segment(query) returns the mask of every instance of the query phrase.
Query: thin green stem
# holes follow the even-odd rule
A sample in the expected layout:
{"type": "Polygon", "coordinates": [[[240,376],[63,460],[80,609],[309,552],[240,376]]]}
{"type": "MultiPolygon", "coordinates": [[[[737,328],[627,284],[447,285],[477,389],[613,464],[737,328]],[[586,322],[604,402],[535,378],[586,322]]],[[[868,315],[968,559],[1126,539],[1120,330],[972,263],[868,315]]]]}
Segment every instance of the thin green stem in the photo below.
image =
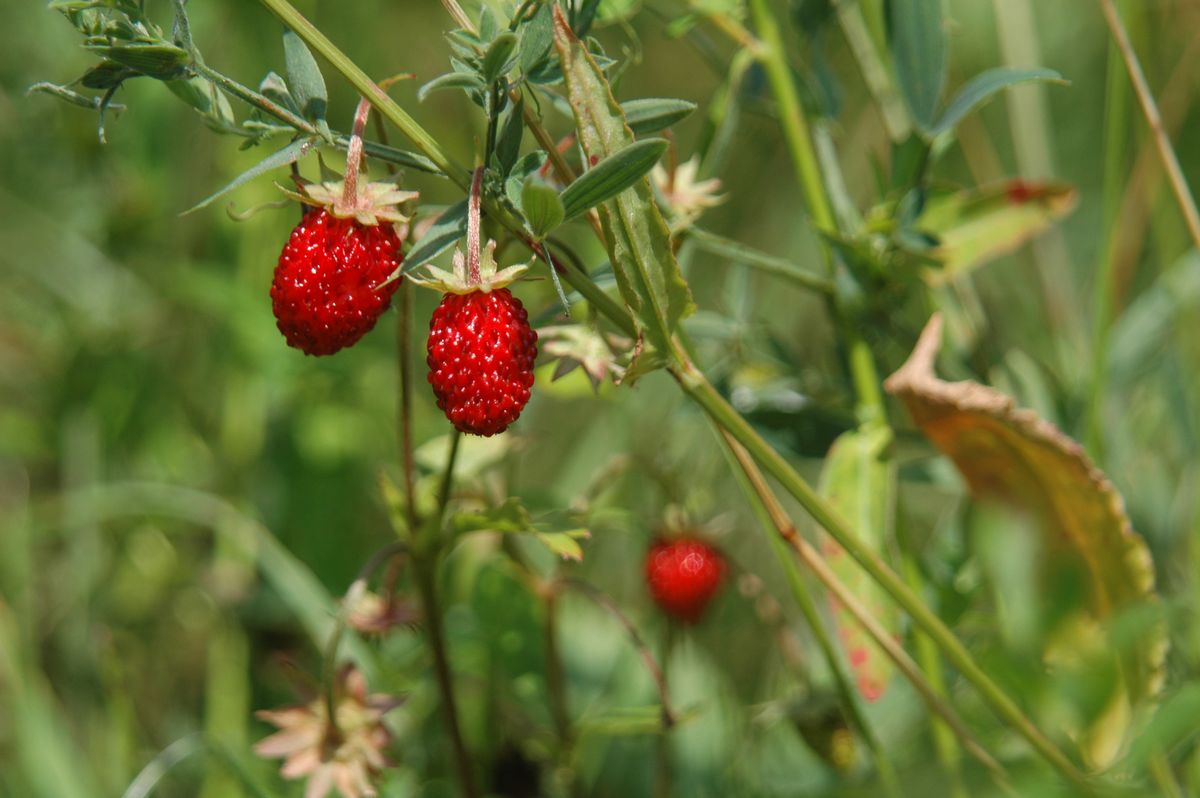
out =
{"type": "MultiPolygon", "coordinates": [[[[751,13],[762,44],[758,53],[777,105],[783,135],[810,214],[819,233],[837,232],[837,226],[806,116],[786,56],[781,30],[766,0],[750,0],[751,13]]],[[[851,378],[857,396],[861,420],[865,423],[884,422],[886,415],[873,355],[857,327],[832,307],[846,344],[851,378]]],[[[833,274],[835,261],[828,245],[823,240],[821,246],[829,274],[833,274]]]]}
{"type": "Polygon", "coordinates": [[[705,410],[719,426],[728,431],[804,508],[816,522],[834,538],[934,641],[950,661],[977,690],[997,714],[1030,743],[1035,750],[1069,780],[1081,786],[1088,784],[1086,778],[1064,753],[1032,723],[1017,705],[976,662],[952,632],[878,555],[855,534],[848,525],[817,493],[736,411],[690,363],[672,370],[683,390],[705,410]]]}
{"type": "Polygon", "coordinates": [[[765,505],[778,536],[795,550],[800,558],[864,629],[874,642],[905,676],[925,701],[927,705],[952,728],[967,750],[989,769],[1002,787],[1007,786],[1007,776],[1003,769],[974,738],[950,705],[937,695],[905,652],[836,575],[817,550],[802,538],[772,493],[763,475],[746,450],[726,434],[726,441],[756,496],[765,505]]]}
{"type": "Polygon", "coordinates": [[[1184,218],[1194,245],[1200,248],[1200,214],[1173,147],[1167,134],[1158,108],[1124,26],[1112,0],[1099,0],[1107,24],[1124,62],[1140,105],[1155,142],[1178,206],[1184,218]]]}
{"type": "Polygon", "coordinates": [[[468,798],[477,798],[480,793],[475,781],[473,761],[466,747],[461,731],[455,690],[447,654],[436,582],[437,561],[434,555],[427,560],[418,560],[415,568],[416,580],[424,611],[427,634],[434,657],[435,671],[444,715],[455,758],[455,767],[463,793],[468,798]]]}
{"type": "Polygon", "coordinates": [[[441,533],[441,528],[449,501],[453,483],[453,474],[459,452],[462,433],[456,429],[451,434],[450,448],[438,494],[437,507],[431,531],[431,535],[435,537],[441,533]]]}
{"type": "MultiPolygon", "coordinates": [[[[966,798],[967,794],[962,781],[961,768],[961,753],[952,729],[939,719],[933,718],[931,727],[934,745],[939,762],[949,781],[948,790],[953,798],[966,798]]],[[[934,692],[945,700],[947,696],[944,673],[938,651],[931,638],[921,630],[913,630],[913,637],[917,662],[934,692]]],[[[913,591],[919,593],[923,586],[915,555],[901,538],[901,567],[906,582],[913,591]]]]}
{"type": "Polygon", "coordinates": [[[744,448],[723,429],[716,428],[725,445],[724,450],[734,467],[733,473],[743,491],[751,501],[751,507],[763,527],[772,546],[776,559],[784,572],[790,591],[825,659],[850,722],[871,752],[881,779],[889,795],[896,796],[900,793],[895,771],[882,746],[862,711],[837,648],[812,594],[802,577],[784,538],[775,532],[788,523],[786,514],[771,493],[758,493],[748,475],[748,470],[754,468],[752,461],[742,460],[749,457],[744,448]]]}
{"type": "Polygon", "coordinates": [[[378,86],[372,79],[286,0],[259,0],[262,4],[318,53],[387,119],[415,144],[417,148],[465,192],[469,187],[469,174],[467,170],[453,162],[441,149],[436,140],[378,86]]]}
{"type": "Polygon", "coordinates": [[[751,13],[762,45],[758,51],[759,58],[767,75],[777,106],[784,137],[811,216],[819,231],[834,232],[836,228],[834,217],[824,187],[819,164],[812,146],[808,122],[805,116],[786,56],[780,28],[769,7],[768,0],[750,0],[751,13]]]}
{"type": "Polygon", "coordinates": [[[477,798],[480,794],[474,775],[473,761],[462,736],[453,677],[450,667],[442,622],[442,611],[438,594],[437,578],[440,556],[439,535],[450,498],[461,433],[455,430],[438,494],[437,510],[429,520],[425,545],[420,546],[414,558],[415,579],[422,601],[427,635],[434,658],[434,667],[446,724],[454,755],[455,767],[465,798],[477,798]]]}
{"type": "Polygon", "coordinates": [[[413,388],[411,351],[412,341],[411,329],[412,319],[412,291],[410,281],[404,280],[397,291],[398,313],[396,336],[398,377],[399,381],[398,420],[399,444],[406,502],[406,514],[410,530],[418,529],[420,521],[416,508],[414,445],[412,426],[412,403],[413,388]]]}
{"type": "Polygon", "coordinates": [[[1110,231],[1102,248],[1093,292],[1092,365],[1085,425],[1085,443],[1090,454],[1099,462],[1103,461],[1103,438],[1100,420],[1103,387],[1106,379],[1109,337],[1114,305],[1113,298],[1117,260],[1115,222],[1120,203],[1121,190],[1125,183],[1125,156],[1128,134],[1129,83],[1122,66],[1116,42],[1109,42],[1105,95],[1104,158],[1102,220],[1101,229],[1110,231]]]}
{"type": "Polygon", "coordinates": [[[681,237],[694,243],[697,248],[715,255],[737,261],[760,271],[789,281],[800,287],[830,295],[835,291],[832,281],[822,276],[798,268],[790,261],[760,252],[739,242],[723,237],[693,226],[681,232],[681,237]]]}

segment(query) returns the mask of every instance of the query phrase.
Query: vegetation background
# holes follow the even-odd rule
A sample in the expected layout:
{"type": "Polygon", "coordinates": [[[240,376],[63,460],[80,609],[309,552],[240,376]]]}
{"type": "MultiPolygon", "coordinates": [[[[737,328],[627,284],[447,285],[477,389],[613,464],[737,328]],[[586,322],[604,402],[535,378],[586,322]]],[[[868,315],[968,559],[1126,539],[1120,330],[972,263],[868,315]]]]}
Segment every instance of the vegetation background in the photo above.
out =
{"type": "MultiPolygon", "coordinates": [[[[37,2],[10,7],[0,30],[0,585],[0,794],[23,798],[117,796],[169,744],[201,732],[215,747],[178,765],[155,794],[221,796],[300,794],[248,751],[268,730],[251,712],[291,702],[290,673],[317,673],[332,597],[345,591],[364,559],[393,536],[377,491],[379,469],[395,471],[395,343],[390,316],[359,345],[333,358],[310,359],[284,346],[266,294],[278,252],[296,217],[290,208],[234,223],[219,207],[178,215],[263,156],[207,131],[192,112],[151,80],[132,80],[116,98],[129,109],[109,116],[107,146],[97,143],[95,115],[25,90],[38,80],[66,81],[92,63],[69,24],[37,2]]],[[[996,385],[1082,441],[1118,487],[1154,556],[1173,641],[1165,705],[1179,714],[1164,738],[1184,783],[1200,791],[1200,756],[1193,749],[1200,663],[1200,344],[1200,264],[1155,158],[1149,136],[1094,0],[953,0],[949,87],[993,65],[1035,63],[1057,69],[1072,85],[1015,88],[970,118],[935,172],[939,183],[973,185],[1012,176],[1061,179],[1077,189],[1078,207],[1047,235],[974,273],[963,288],[986,322],[955,374],[996,385]],[[1116,321],[1100,325],[1095,275],[1114,258],[1116,321]],[[1092,380],[1095,357],[1110,365],[1101,385],[1092,380]]],[[[519,495],[541,512],[587,505],[592,536],[574,572],[611,594],[658,647],[666,631],[643,590],[640,561],[647,544],[671,513],[699,522],[742,568],[760,574],[794,628],[809,686],[796,679],[738,580],[676,650],[669,673],[675,703],[695,713],[672,737],[677,795],[826,795],[855,791],[800,733],[821,727],[806,714],[829,682],[790,603],[775,564],[703,418],[657,373],[630,390],[593,392],[578,372],[555,384],[543,368],[533,400],[511,435],[469,450],[482,469],[478,489],[519,495]]],[[[829,442],[852,424],[833,331],[816,296],[697,251],[685,260],[702,312],[690,323],[702,342],[700,362],[763,431],[814,479],[829,442]]],[[[507,773],[540,761],[535,728],[548,728],[538,604],[482,552],[467,547],[449,562],[447,625],[463,692],[467,735],[499,792],[507,773]]],[[[567,599],[560,620],[572,706],[587,740],[578,766],[585,795],[650,795],[659,743],[643,722],[656,694],[619,627],[589,603],[567,599]]],[[[419,78],[392,92],[463,163],[483,130],[461,94],[440,92],[418,105],[416,86],[446,69],[445,14],[438,2],[308,2],[295,4],[375,77],[411,70],[419,78]]],[[[804,265],[819,257],[760,73],[743,86],[743,117],[719,174],[729,201],[705,215],[704,227],[804,265]]],[[[1038,612],[1004,539],[982,547],[954,480],[946,475],[909,502],[931,531],[923,557],[943,608],[969,636],[991,623],[997,600],[1038,612]]],[[[1187,0],[1124,2],[1123,13],[1187,175],[1200,175],[1200,4],[1187,0]]],[[[723,79],[724,40],[700,27],[685,42],[667,30],[682,4],[653,0],[598,33],[610,52],[631,57],[620,98],[678,96],[706,105],[723,79]]],[[[395,718],[397,769],[388,775],[384,795],[453,795],[436,697],[418,632],[399,632],[384,645],[392,670],[372,688],[409,694],[395,718]]],[[[888,138],[836,25],[820,44],[838,108],[831,130],[855,205],[868,209],[877,199],[871,159],[888,159],[888,138]]],[[[192,0],[193,31],[214,66],[249,83],[283,63],[279,24],[256,3],[192,0]]],[[[909,783],[937,786],[926,717],[910,688],[897,679],[868,713],[909,783]]],[[[416,404],[417,442],[438,447],[449,427],[424,391],[416,404]]],[[[918,331],[910,325],[880,345],[885,372],[899,365],[918,331]]],[[[329,74],[331,118],[348,127],[356,96],[329,74]]],[[[699,112],[673,131],[682,158],[691,153],[704,121],[699,112]]],[[[265,178],[232,195],[240,209],[275,197],[265,178]]],[[[548,284],[522,289],[536,316],[555,312],[548,284]]],[[[458,200],[449,183],[416,180],[427,201],[458,200]]],[[[967,694],[954,698],[968,718],[989,720],[986,710],[967,694]]],[[[427,320],[435,296],[418,291],[417,321],[427,320]]]]}

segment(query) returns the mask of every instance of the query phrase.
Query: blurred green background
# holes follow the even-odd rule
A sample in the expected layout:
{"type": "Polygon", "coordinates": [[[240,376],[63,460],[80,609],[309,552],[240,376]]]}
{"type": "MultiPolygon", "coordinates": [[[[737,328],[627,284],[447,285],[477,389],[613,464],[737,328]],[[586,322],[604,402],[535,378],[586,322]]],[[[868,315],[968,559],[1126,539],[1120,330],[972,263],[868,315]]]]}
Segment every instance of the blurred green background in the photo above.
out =
{"type": "MultiPolygon", "coordinates": [[[[369,554],[393,536],[377,490],[379,472],[396,473],[396,396],[394,315],[350,351],[316,360],[286,347],[275,327],[267,291],[278,252],[297,216],[293,208],[235,222],[217,206],[184,217],[178,214],[263,157],[214,134],[159,84],[141,78],[124,86],[100,146],[94,114],[24,90],[39,79],[66,83],[92,63],[67,21],[35,1],[10,8],[0,32],[0,795],[66,798],[118,795],[160,750],[199,731],[216,747],[181,764],[157,788],[164,795],[301,794],[247,749],[269,730],[251,711],[292,701],[291,675],[317,672],[333,605],[369,554]]],[[[972,118],[936,169],[937,180],[966,186],[1010,176],[1061,178],[1079,189],[1079,207],[1048,235],[978,272],[951,296],[980,324],[956,354],[962,373],[1001,388],[1081,440],[1117,485],[1153,553],[1173,630],[1168,695],[1187,689],[1200,667],[1199,376],[1200,266],[1150,148],[1152,144],[1119,69],[1111,75],[1107,30],[1091,0],[952,1],[950,88],[988,67],[1028,60],[1061,71],[1071,86],[1015,89],[972,118]],[[1109,251],[1115,221],[1126,232],[1106,384],[1093,390],[1094,276],[1109,251]]],[[[777,597],[783,582],[706,425],[661,373],[629,389],[592,392],[578,373],[554,385],[543,368],[531,405],[501,445],[468,450],[490,466],[464,474],[468,490],[522,496],[535,511],[585,509],[592,537],[577,573],[614,596],[657,646],[663,632],[640,583],[641,554],[671,508],[703,528],[777,597]]],[[[828,687],[828,676],[795,622],[809,687],[798,684],[759,618],[763,608],[732,585],[709,618],[682,642],[670,667],[674,701],[697,712],[674,738],[678,795],[818,795],[850,790],[799,734],[795,707],[828,687]]],[[[828,443],[851,422],[834,333],[814,297],[715,257],[688,252],[685,262],[702,310],[692,325],[702,363],[766,434],[814,476],[828,443]]],[[[448,564],[448,628],[463,689],[467,735],[498,790],[501,771],[534,767],[545,748],[534,729],[548,729],[538,606],[481,548],[465,547],[448,564]]],[[[657,742],[649,733],[617,734],[615,717],[655,702],[652,686],[617,625],[589,604],[567,599],[561,626],[574,716],[593,722],[578,763],[585,795],[650,795],[657,742]]],[[[297,6],[376,78],[410,70],[419,77],[392,92],[463,163],[483,130],[466,99],[445,91],[418,105],[416,86],[446,69],[445,15],[438,2],[297,2],[297,6]]],[[[818,255],[759,73],[750,73],[736,139],[717,173],[730,200],[704,217],[704,227],[804,264],[818,255]]],[[[681,4],[654,2],[599,34],[611,53],[633,59],[618,88],[621,98],[672,96],[708,103],[721,81],[726,43],[702,26],[685,42],[667,32],[681,4]]],[[[1127,20],[1188,175],[1199,175],[1200,5],[1184,0],[1125,3],[1127,20]]],[[[376,689],[410,694],[392,719],[397,739],[385,795],[453,794],[436,699],[419,633],[397,632],[383,645],[376,689]]],[[[909,504],[928,529],[927,578],[969,632],[988,621],[996,553],[974,551],[957,480],[932,466],[909,504]]],[[[877,202],[872,160],[888,160],[888,139],[836,26],[822,40],[839,107],[829,126],[854,200],[862,210],[877,202]]],[[[192,0],[193,32],[211,65],[252,85],[283,62],[278,23],[254,2],[192,0]]],[[[911,690],[898,682],[868,711],[913,785],[932,778],[926,720],[911,690]]],[[[435,447],[449,428],[422,385],[416,401],[416,440],[435,447]]],[[[906,325],[874,339],[886,372],[898,365],[918,329],[906,325]]],[[[330,71],[330,118],[346,129],[356,99],[330,71]]],[[[521,287],[534,315],[554,313],[553,292],[545,281],[521,287]]],[[[433,204],[458,200],[448,183],[416,175],[411,182],[433,204]]],[[[700,112],[674,129],[681,158],[689,156],[703,123],[700,112]]],[[[232,195],[239,209],[275,198],[268,178],[232,195]]],[[[1181,733],[1176,754],[1200,786],[1200,764],[1181,733]]],[[[420,333],[436,298],[418,291],[415,316],[420,333]]],[[[986,725],[990,716],[965,694],[961,711],[986,725]]],[[[589,263],[602,257],[592,241],[577,237],[589,263]]]]}

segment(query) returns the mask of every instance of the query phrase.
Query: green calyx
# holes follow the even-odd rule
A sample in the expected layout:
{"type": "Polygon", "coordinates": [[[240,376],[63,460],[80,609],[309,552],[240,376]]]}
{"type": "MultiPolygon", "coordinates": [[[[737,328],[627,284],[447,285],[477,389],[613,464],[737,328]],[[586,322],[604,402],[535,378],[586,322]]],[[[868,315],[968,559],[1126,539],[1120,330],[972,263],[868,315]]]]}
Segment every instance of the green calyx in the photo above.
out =
{"type": "Polygon", "coordinates": [[[419,192],[403,190],[397,184],[389,182],[369,182],[359,188],[356,184],[348,192],[345,179],[318,183],[298,181],[298,192],[279,187],[290,198],[309,206],[323,208],[336,218],[352,218],[365,226],[374,226],[383,223],[406,223],[410,217],[402,212],[398,205],[418,198],[419,192]]]}
{"type": "Polygon", "coordinates": [[[445,293],[468,294],[479,291],[485,293],[507,286],[529,269],[528,264],[519,264],[499,269],[494,256],[496,242],[489,239],[486,245],[479,250],[477,269],[472,269],[468,258],[460,248],[456,248],[453,257],[453,271],[449,272],[430,265],[425,267],[427,273],[425,277],[410,276],[411,280],[416,284],[445,293]]]}

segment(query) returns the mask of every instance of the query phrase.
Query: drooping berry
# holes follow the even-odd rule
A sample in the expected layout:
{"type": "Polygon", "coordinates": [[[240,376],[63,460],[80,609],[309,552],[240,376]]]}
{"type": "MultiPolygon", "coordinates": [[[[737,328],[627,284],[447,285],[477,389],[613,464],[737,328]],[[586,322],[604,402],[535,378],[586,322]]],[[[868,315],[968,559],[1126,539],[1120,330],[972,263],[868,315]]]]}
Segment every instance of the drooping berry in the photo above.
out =
{"type": "Polygon", "coordinates": [[[353,344],[374,327],[398,287],[399,278],[391,279],[400,267],[402,239],[396,227],[408,221],[399,205],[419,196],[391,182],[358,182],[363,153],[362,135],[370,108],[365,98],[358,105],[348,146],[345,177],[314,183],[297,178],[298,192],[283,192],[309,208],[281,251],[270,293],[278,327],[288,344],[310,355],[328,355],[353,344]]]}
{"type": "Polygon", "coordinates": [[[669,540],[659,539],[649,549],[645,562],[645,577],[652,599],[668,614],[686,623],[693,623],[699,620],[704,611],[721,586],[726,570],[725,560],[718,550],[695,538],[683,537],[669,540]]]}
{"type": "Polygon", "coordinates": [[[529,268],[524,263],[499,269],[495,259],[495,240],[481,246],[481,201],[483,168],[477,168],[473,176],[468,213],[466,253],[457,248],[452,259],[452,273],[429,265],[424,276],[411,276],[414,283],[440,291],[444,295],[431,319],[427,350],[428,378],[441,409],[458,431],[484,436],[499,434],[517,419],[529,399],[534,379],[533,368],[537,353],[537,336],[530,326],[523,304],[505,287],[529,268]]]}
{"type": "Polygon", "coordinates": [[[530,326],[523,304],[505,288],[461,294],[447,293],[432,316],[427,347],[428,378],[436,396],[438,405],[459,431],[488,437],[502,432],[517,419],[529,398],[534,379],[533,368],[537,353],[537,334],[530,326]]]}
{"type": "Polygon", "coordinates": [[[391,223],[366,225],[353,218],[338,218],[325,208],[308,211],[294,230],[281,252],[271,288],[272,304],[278,327],[290,345],[310,355],[328,355],[355,343],[374,327],[378,319],[387,308],[400,280],[386,282],[402,263],[401,240],[391,223]]]}

